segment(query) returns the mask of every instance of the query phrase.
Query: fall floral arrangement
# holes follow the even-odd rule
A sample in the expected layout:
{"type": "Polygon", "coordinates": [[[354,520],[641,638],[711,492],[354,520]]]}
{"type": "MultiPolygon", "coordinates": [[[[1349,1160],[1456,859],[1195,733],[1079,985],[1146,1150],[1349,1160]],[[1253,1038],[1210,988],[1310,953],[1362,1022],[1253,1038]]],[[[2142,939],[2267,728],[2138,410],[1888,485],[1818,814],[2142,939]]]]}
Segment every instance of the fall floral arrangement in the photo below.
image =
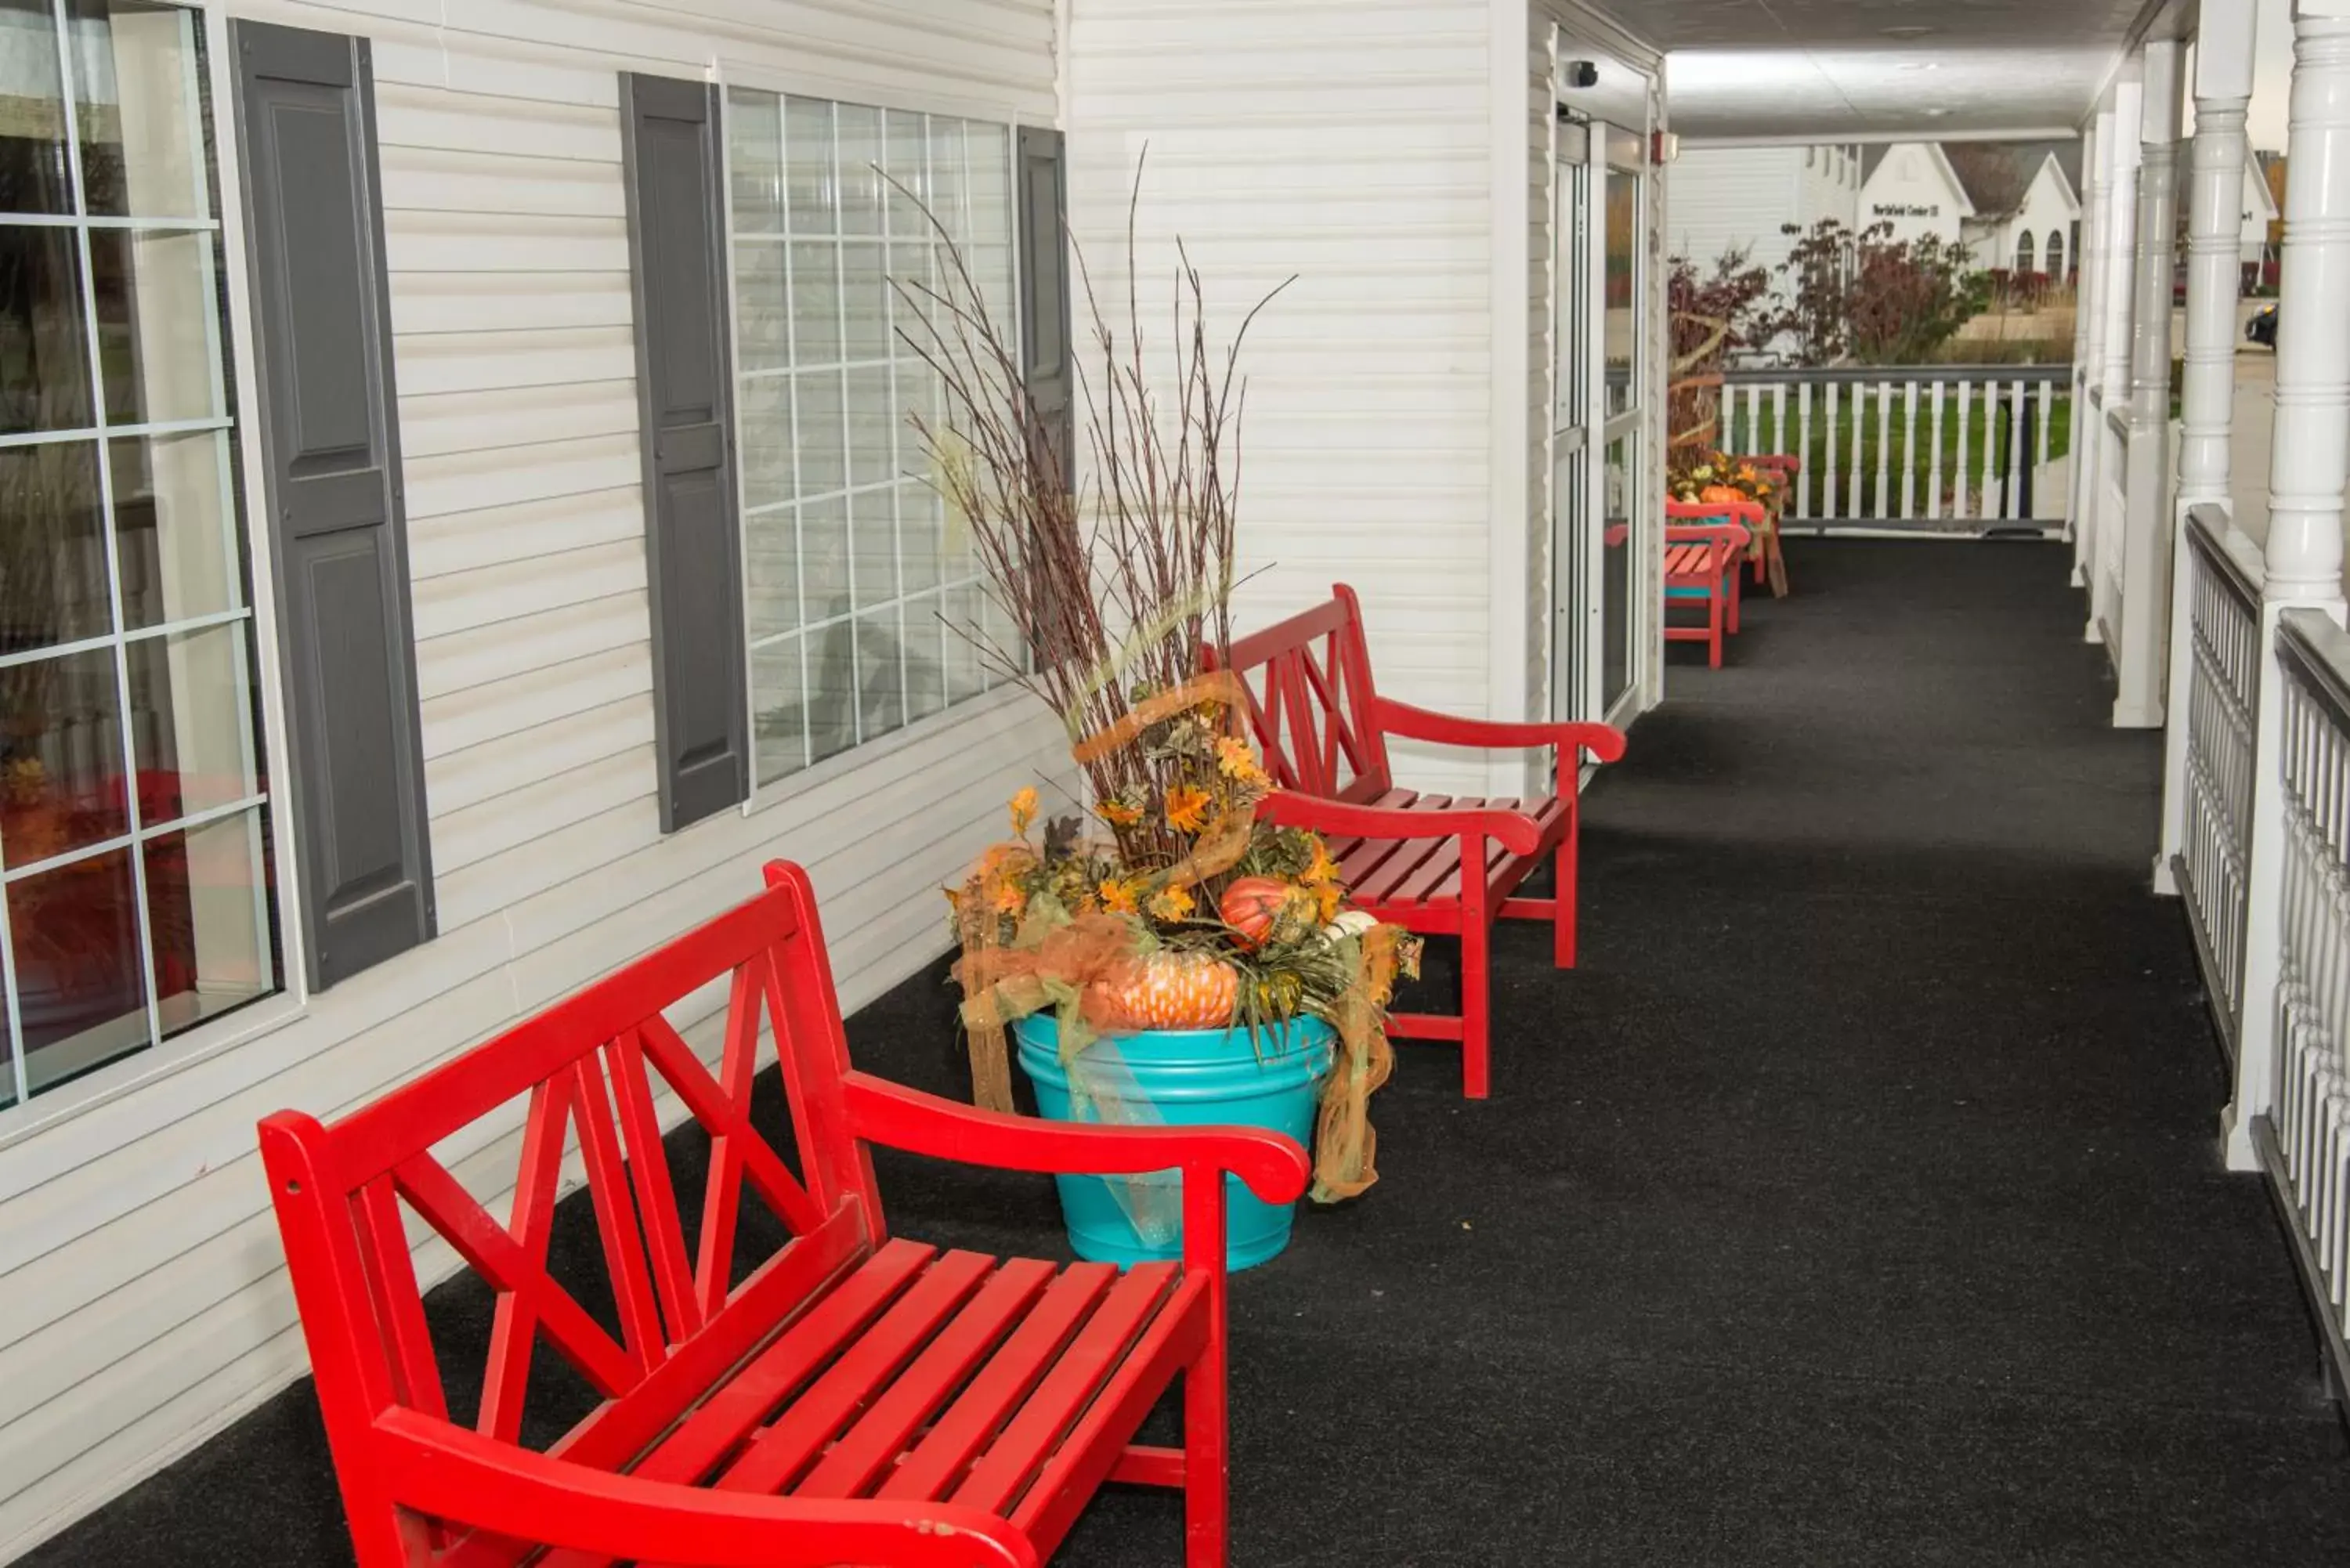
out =
{"type": "Polygon", "coordinates": [[[1775,516],[1780,504],[1779,489],[1770,475],[1745,460],[1699,445],[1675,451],[1666,478],[1671,499],[1685,503],[1755,503],[1764,507],[1766,516],[1775,516]]]}
{"type": "Polygon", "coordinates": [[[1783,559],[1778,548],[1778,527],[1785,499],[1783,486],[1773,470],[1759,468],[1748,459],[1725,454],[1701,443],[1686,443],[1673,449],[1666,475],[1669,498],[1688,504],[1755,504],[1762,509],[1759,523],[1750,517],[1749,557],[1765,562],[1773,595],[1783,596],[1787,590],[1783,559]]]}
{"type": "MultiPolygon", "coordinates": [[[[1032,400],[1015,356],[951,245],[941,285],[899,284],[901,335],[941,380],[946,418],[915,421],[954,524],[966,533],[1018,646],[992,644],[975,625],[956,628],[1061,716],[1082,781],[1082,805],[1045,821],[1036,791],[1024,789],[1011,801],[1011,831],[950,891],[977,1101],[1009,1109],[1008,1025],[1050,1008],[1066,1064],[1114,1055],[1117,1037],[1146,1030],[1245,1028],[1266,1044],[1288,1020],[1317,1016],[1336,1031],[1336,1061],[1325,1082],[1316,1132],[1315,1197],[1349,1198],[1376,1180],[1367,1102],[1392,1066],[1384,1013],[1398,977],[1416,971],[1417,940],[1348,907],[1341,869],[1316,835],[1260,820],[1258,806],[1276,786],[1247,739],[1250,694],[1220,657],[1229,646],[1242,387],[1236,359],[1260,299],[1222,355],[1211,351],[1201,277],[1185,258],[1174,288],[1175,349],[1164,363],[1145,355],[1130,225],[1124,341],[1108,327],[1078,254],[1096,357],[1078,375],[1092,475],[1081,489],[1064,455],[1063,433],[1032,400]]],[[[1111,1120],[1149,1116],[1149,1106],[1124,1106],[1111,1120]]]]}

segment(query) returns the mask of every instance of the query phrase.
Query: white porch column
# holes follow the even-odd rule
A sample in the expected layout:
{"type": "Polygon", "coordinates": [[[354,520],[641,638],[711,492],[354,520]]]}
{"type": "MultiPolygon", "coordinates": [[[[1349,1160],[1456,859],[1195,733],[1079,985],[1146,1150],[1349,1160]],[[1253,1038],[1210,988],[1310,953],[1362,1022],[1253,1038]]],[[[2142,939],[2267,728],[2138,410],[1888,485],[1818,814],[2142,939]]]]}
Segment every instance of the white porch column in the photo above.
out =
{"type": "Polygon", "coordinates": [[[2144,47],[2138,182],[2137,189],[2129,402],[2119,570],[2121,616],[2113,657],[2118,682],[2113,719],[2117,728],[2154,728],[2163,724],[2171,560],[2169,433],[2170,340],[2177,216],[2176,161],[2178,136],[2181,45],[2168,39],[2150,41],[2144,47]]]}
{"type": "Polygon", "coordinates": [[[2137,213],[2143,89],[2143,54],[2115,86],[2111,143],[2106,152],[2106,244],[2100,270],[2098,399],[2089,441],[2096,458],[2092,471],[2095,491],[2089,511],[2095,532],[2088,556],[2090,601],[2085,637],[2091,642],[2102,642],[2118,621],[2121,607],[2118,592],[2125,519],[2122,509],[2126,463],[2126,440],[2112,431],[2115,419],[2126,417],[2129,402],[2137,268],[2137,213]]]}
{"type": "Polygon", "coordinates": [[[2234,1100],[2222,1117],[2227,1160],[2232,1169],[2257,1169],[2251,1124],[2273,1103],[2277,991],[2284,931],[2281,907],[2285,832],[2282,764],[2282,680],[2273,655],[2275,628],[2283,608],[2313,606],[2343,621],[2343,496],[2350,469],[2350,0],[2297,0],[2288,158],[2305,175],[2287,183],[2279,317],[2304,324],[2303,331],[2279,333],[2262,641],[2263,663],[2255,731],[2253,821],[2249,868],[2244,1013],[2239,1042],[2234,1100]]]}
{"type": "Polygon", "coordinates": [[[2144,103],[2143,53],[2131,72],[2115,85],[2112,146],[2108,156],[2105,265],[2100,304],[2099,340],[2103,355],[2100,381],[2107,409],[2120,409],[2128,393],[2133,321],[2138,171],[2141,156],[2141,129],[2144,103]]]}
{"type": "Polygon", "coordinates": [[[2069,463],[2070,518],[2075,552],[2074,585],[2085,587],[2089,582],[2088,564],[2095,535],[2094,505],[2097,492],[2095,478],[2096,413],[2092,396],[2102,368],[2099,303],[2104,264],[2106,184],[2106,158],[2112,139],[2110,102],[2091,117],[2084,135],[2082,234],[2075,264],[2075,369],[2069,463]]]}
{"type": "Polygon", "coordinates": [[[2166,731],[2163,828],[2153,876],[2158,893],[2177,895],[2172,863],[2184,847],[2189,737],[2186,718],[2194,667],[2190,607],[2191,573],[2185,568],[2182,534],[2189,509],[2201,504],[2230,507],[2230,452],[2240,273],[2240,220],[2246,155],[2246,112],[2252,86],[2257,11],[2253,0],[2203,0],[2198,27],[2194,88],[2196,130],[2191,151],[2187,330],[2182,375],[2182,423],[2174,515],[2167,714],[2178,718],[2166,731]]]}

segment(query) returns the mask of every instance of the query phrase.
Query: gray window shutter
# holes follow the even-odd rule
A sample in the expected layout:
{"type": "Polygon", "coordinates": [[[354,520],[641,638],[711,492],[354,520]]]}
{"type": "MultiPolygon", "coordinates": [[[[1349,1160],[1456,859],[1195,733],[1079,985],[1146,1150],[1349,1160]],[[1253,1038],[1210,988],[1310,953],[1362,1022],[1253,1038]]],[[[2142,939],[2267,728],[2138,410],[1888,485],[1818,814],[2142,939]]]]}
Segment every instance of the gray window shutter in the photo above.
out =
{"type": "Polygon", "coordinates": [[[1021,342],[1026,389],[1044,434],[1058,447],[1065,483],[1074,487],[1076,477],[1074,369],[1071,353],[1071,305],[1066,229],[1066,161],[1063,132],[1046,128],[1024,127],[1018,132],[1018,191],[1022,279],[1021,342]]]}
{"type": "Polygon", "coordinates": [[[266,489],[292,754],[289,797],[298,853],[300,910],[313,986],[322,989],[429,940],[435,925],[418,710],[369,44],[365,39],[236,21],[239,113],[260,367],[266,489]]]}
{"type": "Polygon", "coordinates": [[[731,417],[717,88],[703,83],[624,73],[621,90],[635,313],[662,828],[671,832],[744,800],[749,778],[740,542],[730,449],[731,417]]]}

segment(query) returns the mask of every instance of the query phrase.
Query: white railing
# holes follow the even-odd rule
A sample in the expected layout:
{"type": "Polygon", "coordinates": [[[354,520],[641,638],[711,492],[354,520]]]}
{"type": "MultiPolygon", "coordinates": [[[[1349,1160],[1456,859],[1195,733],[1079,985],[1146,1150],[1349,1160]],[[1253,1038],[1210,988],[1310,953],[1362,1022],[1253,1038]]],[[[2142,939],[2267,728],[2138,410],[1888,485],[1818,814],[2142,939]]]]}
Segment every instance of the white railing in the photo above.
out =
{"type": "Polygon", "coordinates": [[[2229,523],[2215,510],[2199,507],[2190,513],[2186,529],[2187,620],[2189,668],[2184,780],[2185,828],[2174,868],[2224,1044],[2232,1057],[2243,999],[2248,865],[2252,823],[2254,728],[2260,674],[2261,586],[2253,566],[2232,552],[2226,537],[2229,523]]]}
{"type": "Polygon", "coordinates": [[[2350,1336],[2350,638],[2320,611],[2298,609],[2282,614],[2274,648],[2282,703],[2279,756],[2282,784],[2283,856],[2278,982],[2274,996],[2274,1075],[2266,1123],[2255,1135],[2296,1238],[2304,1275],[2337,1368],[2350,1367],[2345,1336],[2350,1336]]]}
{"type": "Polygon", "coordinates": [[[2065,507],[2064,489],[2040,474],[2051,460],[2051,429],[2069,435],[2068,421],[2056,407],[2069,399],[2069,366],[1854,367],[1825,369],[1742,369],[1727,373],[1721,397],[1721,445],[1731,453],[1794,453],[1804,459],[1784,520],[1789,527],[1974,531],[1999,524],[2061,524],[2065,507]]]}

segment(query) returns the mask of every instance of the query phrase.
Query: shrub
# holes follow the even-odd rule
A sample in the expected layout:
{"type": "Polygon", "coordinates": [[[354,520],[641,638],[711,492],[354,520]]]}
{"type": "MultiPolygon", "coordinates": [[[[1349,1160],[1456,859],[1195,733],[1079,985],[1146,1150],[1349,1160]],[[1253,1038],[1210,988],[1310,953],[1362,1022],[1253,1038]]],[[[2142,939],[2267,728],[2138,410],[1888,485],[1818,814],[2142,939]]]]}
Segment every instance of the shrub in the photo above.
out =
{"type": "Polygon", "coordinates": [[[1824,219],[1806,231],[1788,224],[1783,232],[1800,237],[1780,267],[1782,303],[1777,310],[1762,314],[1752,330],[1758,343],[1784,339],[1798,364],[1826,365],[1849,358],[1868,364],[1923,363],[1988,303],[1993,287],[1989,275],[1973,268],[1963,246],[1930,236],[1898,241],[1889,223],[1877,223],[1855,234],[1835,219],[1824,219]]]}

